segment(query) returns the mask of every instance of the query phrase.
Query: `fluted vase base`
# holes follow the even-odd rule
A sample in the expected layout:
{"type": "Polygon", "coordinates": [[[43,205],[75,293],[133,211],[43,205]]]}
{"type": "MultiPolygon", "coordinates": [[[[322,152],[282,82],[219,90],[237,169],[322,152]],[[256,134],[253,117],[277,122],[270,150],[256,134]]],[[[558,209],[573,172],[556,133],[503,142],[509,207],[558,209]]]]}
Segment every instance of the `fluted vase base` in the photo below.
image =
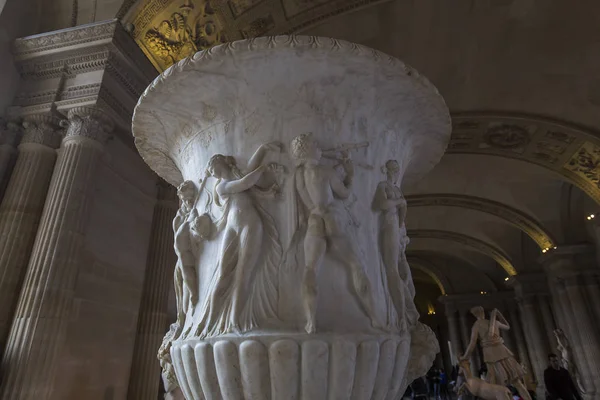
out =
{"type": "Polygon", "coordinates": [[[408,384],[417,377],[425,374],[440,348],[432,331],[421,323],[409,334],[399,335],[313,334],[222,336],[206,340],[190,339],[174,342],[171,353],[179,384],[188,400],[235,399],[279,399],[283,400],[300,399],[336,399],[393,400],[401,398],[408,384]]]}

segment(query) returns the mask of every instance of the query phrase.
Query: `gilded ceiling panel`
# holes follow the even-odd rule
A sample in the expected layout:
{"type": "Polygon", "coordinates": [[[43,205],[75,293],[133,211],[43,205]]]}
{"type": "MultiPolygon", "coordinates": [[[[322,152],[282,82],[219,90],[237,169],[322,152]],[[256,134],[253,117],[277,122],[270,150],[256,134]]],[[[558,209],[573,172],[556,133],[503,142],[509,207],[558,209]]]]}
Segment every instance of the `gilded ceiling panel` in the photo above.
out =
{"type": "Polygon", "coordinates": [[[133,35],[135,40],[158,70],[163,71],[176,62],[191,55],[200,50],[206,49],[224,42],[260,36],[293,33],[325,19],[364,6],[384,2],[390,0],[142,0],[128,16],[125,22],[133,24],[133,35]]]}
{"type": "Polygon", "coordinates": [[[555,121],[536,117],[496,114],[461,113],[453,115],[453,132],[447,151],[449,153],[476,154],[484,154],[517,159],[539,165],[558,174],[587,193],[590,197],[600,204],[600,135],[594,132],[555,121]]]}

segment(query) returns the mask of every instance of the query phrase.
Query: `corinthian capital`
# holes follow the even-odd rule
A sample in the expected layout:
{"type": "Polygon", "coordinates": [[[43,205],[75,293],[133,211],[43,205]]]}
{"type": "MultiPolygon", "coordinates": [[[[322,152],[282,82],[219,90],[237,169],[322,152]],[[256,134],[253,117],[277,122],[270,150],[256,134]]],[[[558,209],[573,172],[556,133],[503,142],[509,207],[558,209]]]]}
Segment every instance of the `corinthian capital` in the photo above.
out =
{"type": "Polygon", "coordinates": [[[103,111],[94,107],[76,107],[69,110],[68,115],[68,120],[62,121],[61,125],[67,129],[66,139],[82,137],[94,140],[102,144],[105,144],[114,128],[114,124],[111,118],[103,111]]]}
{"type": "Polygon", "coordinates": [[[59,125],[60,121],[57,118],[47,114],[38,114],[25,117],[22,125],[24,129],[24,134],[20,144],[25,144],[29,143],[40,144],[55,149],[59,147],[64,132],[59,125]]]}
{"type": "Polygon", "coordinates": [[[0,146],[7,145],[12,147],[16,146],[19,138],[21,129],[19,125],[12,121],[7,121],[1,118],[0,119],[0,146]]]}

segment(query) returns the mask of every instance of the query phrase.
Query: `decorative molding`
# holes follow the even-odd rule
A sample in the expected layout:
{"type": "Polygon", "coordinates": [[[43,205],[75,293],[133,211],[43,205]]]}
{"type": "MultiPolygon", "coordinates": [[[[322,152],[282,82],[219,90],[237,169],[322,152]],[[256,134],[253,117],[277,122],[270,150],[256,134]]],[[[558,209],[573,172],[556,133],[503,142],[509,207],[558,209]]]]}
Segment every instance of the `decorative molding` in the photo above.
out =
{"type": "Polygon", "coordinates": [[[505,271],[510,277],[518,274],[512,263],[508,255],[502,250],[488,243],[470,236],[455,232],[441,230],[425,229],[419,229],[417,230],[408,230],[408,236],[412,239],[436,239],[450,241],[464,245],[473,249],[480,253],[485,255],[495,260],[505,271]]]}
{"type": "Polygon", "coordinates": [[[547,250],[556,246],[556,242],[549,233],[541,224],[528,214],[499,202],[474,196],[441,193],[437,194],[412,195],[406,196],[408,207],[433,206],[460,207],[461,208],[470,209],[490,214],[502,219],[521,230],[534,240],[542,250],[547,250]]]}
{"type": "Polygon", "coordinates": [[[447,150],[448,154],[482,154],[515,159],[535,164],[555,173],[563,179],[584,191],[600,205],[600,171],[598,167],[600,163],[600,133],[571,124],[537,116],[489,112],[464,112],[452,114],[453,124],[453,133],[447,150]]]}
{"type": "Polygon", "coordinates": [[[133,109],[138,99],[156,73],[142,52],[116,19],[23,38],[15,41],[16,66],[20,72],[22,80],[28,82],[17,95],[14,105],[8,111],[8,116],[17,117],[45,113],[55,110],[66,115],[71,108],[81,106],[98,106],[106,110],[120,127],[120,131],[130,132],[133,109]],[[73,82],[84,81],[78,76],[91,72],[98,72],[86,75],[84,85],[74,85],[73,82]]]}
{"type": "Polygon", "coordinates": [[[46,52],[50,50],[69,47],[83,44],[91,42],[97,42],[110,39],[114,36],[120,24],[116,19],[108,23],[105,21],[86,25],[79,27],[71,28],[20,38],[15,40],[13,48],[14,55],[17,60],[23,59],[27,56],[35,53],[46,52]]]}

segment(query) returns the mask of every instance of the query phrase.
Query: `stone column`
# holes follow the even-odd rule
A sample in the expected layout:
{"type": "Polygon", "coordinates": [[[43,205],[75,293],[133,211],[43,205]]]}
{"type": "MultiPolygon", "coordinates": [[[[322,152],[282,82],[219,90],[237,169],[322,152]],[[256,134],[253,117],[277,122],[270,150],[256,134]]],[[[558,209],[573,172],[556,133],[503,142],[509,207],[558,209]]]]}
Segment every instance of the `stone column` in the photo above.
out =
{"type": "Polygon", "coordinates": [[[12,319],[22,284],[42,213],[56,158],[56,149],[60,144],[61,137],[56,120],[49,116],[37,115],[26,119],[24,123],[25,134],[18,148],[19,152],[5,195],[0,206],[0,353],[4,350],[12,319]]]}
{"type": "Polygon", "coordinates": [[[583,381],[587,395],[592,395],[595,391],[594,378],[590,372],[591,370],[586,352],[587,350],[582,342],[580,330],[578,324],[579,317],[574,314],[571,302],[567,294],[565,285],[563,280],[556,279],[553,283],[558,298],[558,302],[563,310],[565,318],[565,327],[563,329],[569,341],[576,360],[575,360],[583,381]]]}
{"type": "Polygon", "coordinates": [[[50,185],[46,202],[10,333],[1,368],[6,372],[2,384],[2,400],[25,399],[49,399],[52,393],[57,359],[61,352],[73,299],[74,289],[87,222],[87,211],[94,193],[95,173],[99,167],[105,143],[112,128],[112,121],[100,110],[87,107],[77,107],[69,111],[68,130],[60,149],[50,185]]]}
{"type": "MultiPolygon", "coordinates": [[[[468,310],[464,309],[459,309],[459,315],[460,329],[463,342],[463,351],[466,351],[470,341],[471,331],[471,327],[469,327],[467,319],[468,310]]],[[[478,363],[475,360],[475,349],[470,358],[470,362],[472,371],[474,375],[477,375],[479,367],[477,367],[478,363]]]]}
{"type": "Polygon", "coordinates": [[[12,162],[14,161],[14,157],[16,153],[16,144],[19,138],[19,127],[15,124],[11,122],[0,121],[0,199],[1,201],[5,193],[5,188],[11,172],[12,162]]]}
{"type": "Polygon", "coordinates": [[[594,322],[589,314],[583,292],[584,288],[579,279],[579,275],[574,275],[565,279],[565,290],[571,304],[572,310],[582,346],[585,350],[585,356],[588,362],[589,369],[588,374],[592,379],[597,392],[600,387],[600,342],[594,328],[594,322]]]}
{"type": "Polygon", "coordinates": [[[447,317],[449,337],[452,347],[451,351],[452,355],[452,363],[455,364],[458,362],[458,358],[464,353],[464,349],[461,345],[457,318],[456,317],[456,309],[446,304],[446,308],[445,312],[447,317]]]}
{"type": "Polygon", "coordinates": [[[526,368],[529,373],[531,373],[532,369],[523,332],[518,313],[516,305],[511,305],[509,308],[509,320],[516,342],[516,349],[511,349],[511,351],[518,353],[519,362],[526,368]]]}
{"type": "Polygon", "coordinates": [[[169,291],[172,287],[173,282],[172,277],[176,259],[172,244],[174,240],[172,222],[177,210],[177,198],[175,188],[165,182],[160,182],[158,186],[158,201],[155,207],[147,263],[147,267],[138,320],[138,325],[127,399],[132,400],[143,400],[156,398],[159,389],[160,369],[157,353],[167,328],[167,319],[169,291]]]}
{"type": "Polygon", "coordinates": [[[525,295],[521,300],[520,304],[523,317],[523,322],[529,332],[528,345],[530,351],[532,364],[535,375],[537,386],[537,392],[538,398],[543,398],[545,395],[545,388],[543,376],[543,372],[546,367],[547,352],[543,350],[545,341],[543,336],[537,319],[535,307],[535,296],[531,295],[525,295]]]}
{"type": "Polygon", "coordinates": [[[548,340],[548,346],[550,351],[555,353],[557,348],[557,344],[555,336],[553,332],[556,327],[550,306],[551,299],[547,294],[543,294],[538,296],[538,303],[542,318],[545,334],[548,340]]]}
{"type": "MultiPolygon", "coordinates": [[[[584,281],[585,288],[587,293],[587,296],[589,300],[588,304],[593,314],[595,321],[600,321],[600,278],[597,272],[586,274],[584,281]]],[[[596,334],[600,334],[600,324],[596,322],[595,326],[596,330],[596,334]]]]}
{"type": "Polygon", "coordinates": [[[512,328],[507,331],[500,331],[501,335],[506,346],[513,352],[517,355],[517,349],[514,340],[514,329],[510,321],[510,316],[507,308],[501,307],[500,311],[505,318],[506,318],[512,328]]]}

